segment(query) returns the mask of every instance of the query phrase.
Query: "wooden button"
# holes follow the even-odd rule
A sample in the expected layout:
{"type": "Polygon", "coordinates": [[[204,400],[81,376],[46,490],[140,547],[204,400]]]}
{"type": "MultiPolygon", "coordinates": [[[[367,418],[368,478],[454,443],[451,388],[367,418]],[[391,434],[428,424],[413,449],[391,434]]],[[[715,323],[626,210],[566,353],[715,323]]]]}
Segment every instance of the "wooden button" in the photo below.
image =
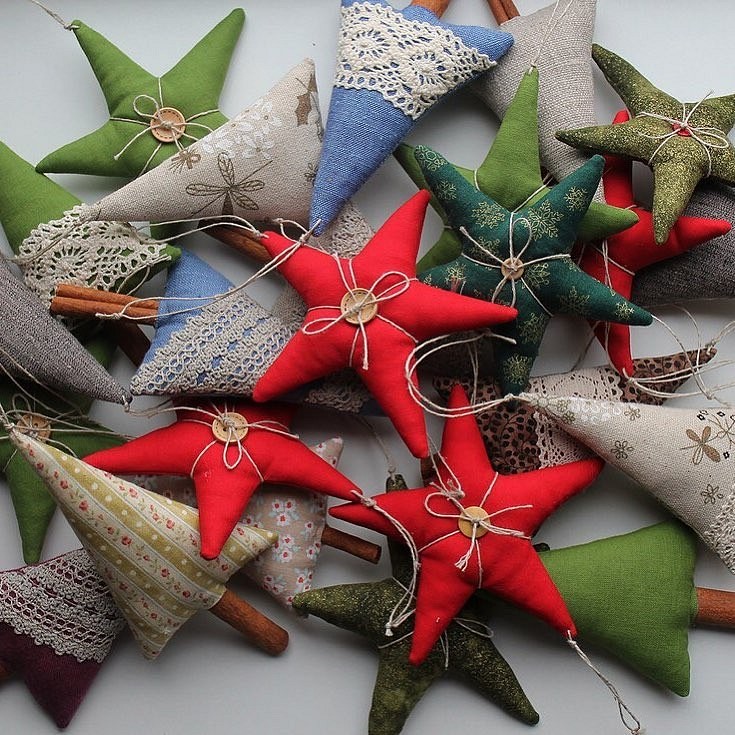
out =
{"type": "Polygon", "coordinates": [[[463,509],[462,514],[458,521],[458,526],[461,533],[469,538],[473,537],[473,527],[476,527],[475,534],[475,538],[480,538],[489,531],[478,523],[488,518],[489,514],[481,507],[477,506],[470,506],[463,509]]]}
{"type": "Polygon", "coordinates": [[[212,429],[213,434],[217,440],[224,443],[242,441],[246,436],[249,430],[247,419],[239,413],[233,412],[227,412],[219,416],[213,420],[212,429]]]}
{"type": "Polygon", "coordinates": [[[345,316],[345,321],[353,325],[369,323],[378,313],[378,303],[376,303],[374,294],[370,290],[359,288],[355,288],[343,296],[340,307],[342,312],[345,316]]]}
{"type": "Polygon", "coordinates": [[[159,142],[166,143],[170,143],[181,138],[186,129],[186,120],[183,114],[175,108],[169,107],[161,107],[153,116],[150,121],[151,133],[159,142]]]}
{"type": "Polygon", "coordinates": [[[39,415],[32,413],[28,413],[21,416],[16,425],[17,430],[24,434],[29,436],[39,441],[44,442],[50,438],[51,434],[51,425],[48,419],[39,415]]]}
{"type": "Polygon", "coordinates": [[[525,268],[523,262],[518,258],[512,257],[505,260],[501,265],[501,272],[506,279],[517,280],[523,276],[525,268]]]}

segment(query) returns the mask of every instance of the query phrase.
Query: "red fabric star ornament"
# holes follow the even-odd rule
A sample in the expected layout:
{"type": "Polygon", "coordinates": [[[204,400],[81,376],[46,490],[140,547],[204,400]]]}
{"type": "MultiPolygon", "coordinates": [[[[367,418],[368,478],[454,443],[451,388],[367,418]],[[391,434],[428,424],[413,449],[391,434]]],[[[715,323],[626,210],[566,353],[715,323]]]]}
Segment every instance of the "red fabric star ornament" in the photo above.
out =
{"type": "MultiPolygon", "coordinates": [[[[429,454],[423,412],[410,391],[409,380],[418,388],[418,381],[414,371],[409,379],[413,353],[418,343],[447,333],[485,328],[514,319],[518,315],[515,309],[471,298],[417,282],[415,265],[429,193],[421,190],[393,214],[357,256],[350,259],[338,257],[305,245],[300,247],[277,267],[301,295],[308,307],[304,323],[256,385],[253,394],[255,401],[267,401],[307,383],[349,366],[355,370],[391,420],[412,453],[419,458],[429,454]]],[[[261,241],[273,258],[293,247],[293,242],[274,233],[267,233],[261,241]]]]}
{"type": "MultiPolygon", "coordinates": [[[[485,589],[539,617],[567,637],[576,635],[575,625],[560,594],[533,547],[531,539],[542,522],[564,502],[587,487],[601,471],[604,462],[596,458],[514,475],[500,475],[490,465],[475,418],[469,414],[449,418],[445,424],[437,482],[426,487],[380,495],[355,503],[338,506],[330,511],[334,516],[383,533],[396,540],[412,539],[418,557],[414,631],[409,661],[417,666],[423,661],[446,628],[477,589],[485,589]]],[[[467,398],[461,386],[456,386],[450,395],[449,407],[457,410],[468,407],[467,398]]]]}
{"type": "MultiPolygon", "coordinates": [[[[724,220],[682,216],[676,222],[664,243],[658,245],[655,240],[652,213],[636,204],[633,193],[631,160],[606,154],[606,166],[603,178],[606,202],[617,207],[631,209],[640,220],[628,229],[609,237],[600,247],[587,245],[583,251],[579,264],[584,271],[626,298],[631,298],[635,273],[647,266],[681,254],[729,231],[732,224],[724,220]]],[[[630,329],[628,325],[604,322],[596,325],[595,334],[607,352],[613,366],[624,376],[633,376],[634,370],[630,341],[630,329]]],[[[627,110],[621,110],[614,118],[613,125],[626,122],[631,118],[627,110]]]]}
{"type": "Polygon", "coordinates": [[[202,402],[190,407],[176,409],[175,424],[153,431],[114,449],[96,452],[84,458],[88,464],[113,474],[146,474],[191,476],[194,482],[200,517],[201,554],[206,560],[215,558],[242,515],[255,490],[265,481],[295,486],[345,499],[354,499],[355,485],[290,433],[288,428],[295,408],[279,405],[258,406],[248,402],[202,402]]]}

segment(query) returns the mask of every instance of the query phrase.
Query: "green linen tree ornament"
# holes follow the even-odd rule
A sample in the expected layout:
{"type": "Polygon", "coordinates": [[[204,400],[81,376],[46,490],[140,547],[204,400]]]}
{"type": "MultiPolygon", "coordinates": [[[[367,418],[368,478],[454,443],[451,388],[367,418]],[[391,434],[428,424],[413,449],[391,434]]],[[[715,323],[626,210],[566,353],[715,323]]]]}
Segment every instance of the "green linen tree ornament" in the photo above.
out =
{"type": "Polygon", "coordinates": [[[516,393],[525,389],[549,319],[555,313],[569,313],[590,319],[648,326],[653,319],[649,313],[631,303],[583,272],[570,257],[581,221],[589,206],[601,176],[604,160],[600,155],[594,157],[533,204],[512,212],[478,190],[438,153],[422,145],[415,148],[415,157],[429,185],[446,212],[450,226],[462,234],[462,253],[455,260],[424,272],[419,279],[425,283],[479,298],[516,307],[520,314],[514,322],[494,328],[495,333],[515,340],[515,345],[499,339],[494,343],[495,375],[504,393],[516,393]]]}
{"type": "Polygon", "coordinates": [[[228,118],[218,109],[219,98],[233,53],[246,16],[242,9],[235,9],[206,35],[163,76],[158,77],[146,71],[100,34],[77,19],[70,25],[98,80],[110,113],[110,119],[97,130],[47,155],[37,166],[38,172],[91,174],[104,176],[135,177],[158,165],[189,144],[224,124],[228,118]]]}
{"type": "Polygon", "coordinates": [[[652,168],[654,177],[653,212],[655,238],[658,243],[664,243],[677,218],[682,214],[698,183],[705,178],[712,177],[735,185],[735,150],[726,137],[735,122],[735,96],[705,97],[697,102],[682,102],[658,89],[629,63],[614,53],[594,43],[591,54],[608,81],[627,106],[631,114],[631,121],[618,125],[606,125],[559,131],[556,138],[574,147],[629,157],[642,161],[652,168]]]}
{"type": "MultiPolygon", "coordinates": [[[[538,69],[534,67],[524,74],[492,144],[483,162],[474,170],[456,166],[457,171],[468,181],[510,211],[535,203],[549,192],[541,170],[538,121],[539,75],[538,69]]],[[[635,224],[639,218],[631,211],[593,201],[579,224],[578,238],[584,242],[602,240],[635,224]]],[[[461,254],[460,236],[451,227],[445,227],[439,240],[419,262],[417,267],[418,273],[453,260],[461,254]]],[[[398,161],[419,188],[429,188],[416,160],[413,146],[402,144],[393,152],[398,161]]],[[[446,226],[449,218],[441,205],[434,196],[431,203],[446,226]]]]}

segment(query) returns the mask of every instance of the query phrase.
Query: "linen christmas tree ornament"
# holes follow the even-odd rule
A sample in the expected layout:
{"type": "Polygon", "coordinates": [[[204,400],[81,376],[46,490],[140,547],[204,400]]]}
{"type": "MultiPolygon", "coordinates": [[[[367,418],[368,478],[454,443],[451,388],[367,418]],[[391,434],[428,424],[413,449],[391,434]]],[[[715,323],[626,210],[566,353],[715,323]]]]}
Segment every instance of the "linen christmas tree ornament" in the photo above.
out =
{"type": "MultiPolygon", "coordinates": [[[[402,604],[384,622],[385,629],[392,631],[413,613],[415,622],[408,662],[417,665],[425,661],[444,631],[477,589],[486,589],[538,616],[572,641],[577,631],[561,596],[541,564],[530,540],[544,519],[569,498],[585,489],[598,475],[603,465],[597,458],[512,476],[499,475],[489,462],[477,424],[471,414],[449,417],[445,424],[436,482],[426,487],[376,496],[330,509],[331,515],[372,529],[410,544],[415,570],[402,604]]],[[[463,389],[455,388],[448,403],[455,412],[469,408],[463,389]]]]}
{"type": "Polygon", "coordinates": [[[513,43],[513,38],[505,32],[472,26],[461,26],[442,23],[434,12],[416,3],[397,11],[385,0],[342,0],[342,16],[336,69],[323,149],[316,176],[310,221],[319,235],[415,125],[438,101],[492,67],[513,43]]]}
{"type": "MultiPolygon", "coordinates": [[[[237,524],[225,541],[220,555],[206,561],[200,556],[199,515],[195,510],[104,472],[16,431],[11,431],[12,440],[43,479],[104,579],[146,658],[154,659],[182,625],[199,610],[209,609],[230,622],[225,612],[235,596],[226,590],[225,583],[236,571],[270,546],[277,538],[274,533],[237,524]]],[[[240,632],[245,632],[247,623],[241,620],[240,632]]]]}
{"type": "MultiPolygon", "coordinates": [[[[534,203],[548,193],[549,189],[542,173],[539,148],[538,111],[539,79],[538,69],[532,68],[524,74],[485,159],[477,169],[473,170],[454,165],[458,172],[466,179],[505,208],[512,211],[534,203]]],[[[638,219],[633,212],[593,201],[579,224],[578,236],[581,241],[601,240],[634,224],[638,219]]],[[[431,203],[442,219],[445,227],[439,240],[419,262],[417,268],[419,272],[453,260],[461,254],[461,237],[450,227],[446,213],[434,196],[431,203]]],[[[413,147],[402,143],[393,154],[419,188],[429,188],[415,157],[413,147]]]]}
{"type": "MultiPolygon", "coordinates": [[[[555,137],[555,132],[564,127],[582,127],[596,124],[594,101],[594,87],[590,52],[595,22],[597,0],[576,0],[565,4],[559,13],[559,3],[554,3],[529,15],[508,18],[496,16],[501,28],[514,36],[514,45],[494,68],[468,87],[501,119],[505,119],[520,83],[530,68],[537,68],[539,77],[538,130],[542,166],[559,181],[568,176],[586,161],[585,155],[560,143],[555,137]]],[[[605,202],[599,188],[595,195],[599,202],[605,202]]],[[[502,4],[512,7],[507,0],[502,4]]]]}
{"type": "Polygon", "coordinates": [[[273,258],[290,250],[292,254],[278,265],[278,269],[303,298],[308,308],[303,324],[256,384],[252,397],[258,402],[267,401],[345,367],[352,367],[390,419],[412,453],[418,457],[428,456],[428,443],[423,413],[416,395],[418,388],[414,356],[418,344],[431,338],[457,331],[486,328],[515,318],[516,310],[433,288],[416,280],[415,264],[429,193],[422,190],[396,211],[357,256],[349,259],[331,255],[306,245],[295,247],[293,242],[274,233],[266,233],[263,243],[273,258]]]}
{"type": "MultiPolygon", "coordinates": [[[[67,26],[74,33],[96,76],[106,101],[110,117],[99,129],[47,155],[36,167],[42,173],[72,173],[133,178],[175,155],[185,167],[195,154],[185,150],[187,146],[225,124],[228,120],[217,107],[234,49],[244,24],[245,14],[242,9],[235,9],[206,35],[163,76],[157,77],[145,70],[100,34],[77,20],[67,26]]],[[[126,222],[147,218],[123,217],[126,222]]]]}
{"type": "Polygon", "coordinates": [[[414,708],[433,683],[447,675],[457,676],[516,718],[528,724],[535,724],[540,719],[523,691],[512,670],[492,642],[477,604],[470,602],[448,626],[423,663],[415,667],[408,660],[412,625],[407,619],[390,637],[386,635],[385,622],[393,609],[400,605],[412,575],[411,561],[407,551],[396,544],[389,542],[392,576],[379,582],[358,584],[345,584],[308,591],[297,595],[293,607],[301,613],[315,615],[336,626],[364,636],[377,648],[379,661],[368,725],[368,735],[398,735],[414,708]]]}
{"type": "MultiPolygon", "coordinates": [[[[89,419],[87,415],[92,403],[90,399],[72,394],[48,393],[35,384],[0,378],[0,405],[6,417],[15,424],[17,430],[28,434],[38,441],[50,443],[77,457],[121,444],[124,440],[114,432],[89,419]]],[[[39,561],[48,528],[56,508],[56,504],[41,479],[13,445],[4,427],[0,424],[0,467],[7,483],[16,517],[25,562],[30,564],[39,561]]],[[[92,356],[103,365],[109,364],[114,348],[108,339],[99,336],[86,341],[85,346],[92,356]]]]}
{"type": "Polygon", "coordinates": [[[176,422],[139,437],[122,446],[94,453],[84,459],[91,465],[115,474],[163,474],[191,476],[195,485],[201,525],[201,553],[204,559],[213,559],[220,553],[244,512],[255,490],[265,482],[281,483],[335,496],[345,500],[354,497],[355,485],[326,461],[318,456],[288,430],[295,408],[273,404],[265,407],[243,402],[217,402],[211,401],[176,407],[176,422]]]}
{"type": "Polygon", "coordinates": [[[127,292],[133,291],[152,275],[165,268],[179,256],[179,249],[145,236],[125,222],[91,222],[79,225],[78,208],[82,202],[57,184],[41,174],[4,144],[0,142],[0,177],[6,184],[0,188],[0,220],[27,285],[48,307],[58,286],[62,282],[93,288],[127,292]]]}
{"type": "Polygon", "coordinates": [[[115,640],[125,624],[124,618],[114,603],[107,585],[99,575],[89,554],[83,548],[62,555],[38,565],[0,572],[0,679],[15,674],[21,677],[38,703],[52,718],[60,729],[67,726],[81,704],[115,640]]]}
{"type": "MultiPolygon", "coordinates": [[[[732,226],[728,221],[680,216],[674,223],[665,242],[659,245],[655,240],[652,214],[636,204],[633,193],[632,176],[632,162],[628,159],[607,155],[604,176],[606,201],[616,206],[629,208],[638,215],[638,224],[620,233],[611,235],[601,244],[590,243],[583,246],[577,262],[583,270],[628,299],[632,297],[634,279],[637,272],[646,266],[680,254],[713,238],[728,233],[732,226]]],[[[607,353],[613,366],[624,376],[631,376],[634,370],[630,342],[630,326],[622,324],[600,323],[594,326],[595,334],[607,353]]],[[[612,124],[621,124],[630,119],[627,111],[621,111],[615,118],[612,124]]]]}
{"type": "Polygon", "coordinates": [[[652,208],[655,239],[658,244],[665,242],[673,225],[684,210],[697,185],[702,179],[712,177],[731,184],[735,183],[735,151],[726,136],[735,122],[735,95],[720,97],[704,97],[696,102],[681,102],[657,88],[630,64],[619,56],[595,44],[592,48],[592,55],[608,81],[620,96],[632,115],[625,124],[567,129],[557,132],[558,139],[577,148],[624,156],[642,161],[652,168],[654,179],[653,204],[652,208]]]}
{"type": "Polygon", "coordinates": [[[707,546],[735,573],[735,492],[733,488],[733,448],[735,444],[735,413],[726,409],[688,409],[594,400],[556,395],[545,396],[525,394],[522,397],[559,422],[561,428],[639,484],[699,535],[707,546]]]}
{"type": "Polygon", "coordinates": [[[0,322],[4,326],[0,332],[0,368],[5,374],[31,380],[41,386],[49,389],[68,390],[102,400],[123,404],[127,399],[127,393],[60,323],[51,317],[37,296],[12,274],[5,261],[0,261],[0,322]]]}
{"type": "MultiPolygon", "coordinates": [[[[500,402],[503,395],[497,383],[487,378],[472,379],[437,376],[432,383],[442,399],[447,400],[457,382],[480,404],[491,404],[489,408],[475,414],[492,465],[502,474],[513,474],[581,460],[594,455],[586,446],[570,436],[551,418],[531,404],[522,401],[500,402]]],[[[573,395],[592,399],[660,405],[667,400],[666,393],[674,397],[676,392],[692,375],[692,366],[703,366],[715,356],[713,351],[693,351],[657,357],[638,358],[633,361],[635,381],[627,380],[607,365],[530,378],[529,392],[539,395],[573,395]]],[[[425,479],[432,476],[433,466],[429,463],[423,463],[425,479]]],[[[628,418],[636,415],[632,410],[628,418]]]]}
{"type": "Polygon", "coordinates": [[[455,260],[421,273],[422,282],[493,302],[509,304],[518,309],[518,319],[497,329],[497,333],[516,341],[497,340],[494,345],[496,378],[504,393],[516,393],[525,389],[549,319],[556,313],[574,314],[587,318],[628,324],[647,325],[653,320],[650,314],[616,294],[580,269],[570,257],[581,220],[589,206],[604,165],[602,156],[594,157],[532,205],[511,212],[477,189],[438,153],[424,146],[415,148],[415,157],[435,196],[446,211],[451,227],[462,234],[462,253],[455,260]]]}
{"type": "Polygon", "coordinates": [[[321,149],[323,135],[313,60],[307,59],[294,67],[267,93],[231,120],[130,183],[96,203],[84,206],[79,216],[84,220],[116,220],[161,222],[226,217],[237,217],[259,222],[282,218],[303,223],[307,221],[315,173],[321,149]]]}

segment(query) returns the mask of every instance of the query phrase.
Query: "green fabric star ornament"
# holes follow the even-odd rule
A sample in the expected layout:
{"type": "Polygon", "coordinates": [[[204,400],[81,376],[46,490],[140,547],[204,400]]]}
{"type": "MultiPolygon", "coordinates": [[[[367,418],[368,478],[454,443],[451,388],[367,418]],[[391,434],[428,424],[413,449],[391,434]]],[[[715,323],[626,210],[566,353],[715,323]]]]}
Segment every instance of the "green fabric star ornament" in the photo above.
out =
{"type": "Polygon", "coordinates": [[[101,87],[111,118],[97,130],[49,154],[37,165],[37,171],[45,173],[73,173],[123,177],[136,177],[161,163],[192,142],[206,135],[226,122],[227,118],[218,110],[219,98],[234,49],[243,27],[245,15],[243,9],[235,9],[211,30],[172,68],[161,77],[155,76],[141,67],[99,33],[76,19],[71,26],[83,51],[87,57],[101,87]]]}
{"type": "MultiPolygon", "coordinates": [[[[467,180],[508,210],[513,210],[535,203],[549,192],[541,170],[538,121],[539,73],[535,66],[524,75],[487,155],[476,170],[455,166],[456,170],[467,180]]],[[[584,242],[602,240],[635,224],[638,218],[632,211],[593,202],[580,222],[578,237],[584,242]]],[[[461,243],[458,234],[446,226],[440,239],[418,263],[418,272],[452,261],[460,255],[461,243]]],[[[416,160],[413,146],[401,144],[393,155],[419,188],[429,188],[416,160]]],[[[447,214],[434,196],[431,204],[447,226],[447,214]]]]}
{"type": "Polygon", "coordinates": [[[592,55],[608,81],[625,103],[631,114],[631,120],[625,124],[596,126],[557,132],[558,139],[577,148],[619,155],[642,161],[652,167],[654,178],[653,213],[655,237],[659,244],[665,242],[672,227],[687,205],[698,183],[705,178],[712,177],[735,185],[735,150],[726,137],[735,123],[735,95],[719,97],[706,97],[697,102],[682,102],[657,88],[627,61],[598,45],[593,45],[592,55]]]}
{"type": "Polygon", "coordinates": [[[405,593],[405,586],[410,582],[412,566],[408,553],[396,543],[389,543],[393,577],[375,583],[347,584],[312,590],[294,596],[293,607],[302,614],[313,614],[332,624],[364,636],[379,649],[379,663],[369,720],[368,735],[397,735],[418,702],[434,682],[449,673],[460,676],[487,698],[524,723],[535,724],[540,718],[528,700],[510,667],[484,632],[480,605],[475,601],[467,605],[423,663],[416,667],[407,661],[411,643],[411,622],[407,621],[390,637],[385,636],[385,624],[405,593]]]}
{"type": "MultiPolygon", "coordinates": [[[[11,422],[36,439],[58,447],[79,457],[124,443],[124,438],[91,420],[86,415],[92,403],[91,399],[68,392],[52,394],[31,383],[22,383],[4,377],[0,382],[0,403],[11,422]]],[[[0,471],[7,481],[18,525],[24,561],[30,565],[40,560],[47,531],[57,505],[46,488],[45,484],[33,468],[11,443],[7,431],[0,425],[0,471]]],[[[86,342],[85,346],[97,361],[106,366],[111,361],[115,343],[101,335],[86,342]]]]}
{"type": "Polygon", "coordinates": [[[512,212],[476,188],[438,153],[424,146],[417,146],[415,155],[428,184],[445,210],[451,227],[461,232],[462,252],[455,260],[424,272],[419,278],[425,283],[486,300],[515,306],[520,314],[516,321],[494,328],[495,333],[515,340],[515,345],[499,339],[494,343],[495,375],[504,393],[523,391],[528,384],[530,372],[550,317],[556,313],[574,314],[589,319],[648,326],[652,316],[583,272],[569,257],[582,219],[587,211],[602,174],[604,158],[595,156],[533,204],[512,212]]]}

